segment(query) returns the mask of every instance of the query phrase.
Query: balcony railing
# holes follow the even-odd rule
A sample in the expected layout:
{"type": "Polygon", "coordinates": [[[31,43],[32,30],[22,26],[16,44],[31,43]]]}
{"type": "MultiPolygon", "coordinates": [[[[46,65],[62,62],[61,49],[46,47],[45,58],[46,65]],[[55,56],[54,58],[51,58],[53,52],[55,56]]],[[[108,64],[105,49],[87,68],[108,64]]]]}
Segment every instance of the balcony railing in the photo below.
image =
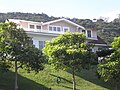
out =
{"type": "MultiPolygon", "coordinates": [[[[53,33],[58,34],[64,34],[66,32],[60,31],[61,32],[55,31],[45,30],[41,29],[43,30],[39,29],[34,29],[26,28],[22,28],[26,31],[37,32],[52,33],[55,34],[53,33]]],[[[97,40],[97,37],[87,37],[87,39],[97,40]]]]}
{"type": "Polygon", "coordinates": [[[22,28],[26,31],[37,32],[42,32],[51,33],[64,34],[64,32],[53,31],[47,30],[41,29],[43,30],[39,29],[34,29],[26,28],[22,28]]]}

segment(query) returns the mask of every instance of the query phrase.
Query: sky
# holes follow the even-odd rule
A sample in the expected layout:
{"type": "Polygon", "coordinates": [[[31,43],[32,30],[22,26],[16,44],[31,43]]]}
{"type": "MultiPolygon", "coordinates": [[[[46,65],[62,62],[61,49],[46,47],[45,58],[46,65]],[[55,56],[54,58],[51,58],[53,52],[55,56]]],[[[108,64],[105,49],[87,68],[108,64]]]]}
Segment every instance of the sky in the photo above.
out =
{"type": "Polygon", "coordinates": [[[108,19],[108,20],[112,20],[117,17],[118,17],[118,14],[120,14],[120,0],[0,0],[0,12],[3,13],[12,12],[16,12],[33,13],[44,13],[48,15],[48,16],[63,17],[75,18],[84,19],[97,19],[103,17],[109,18],[108,19]]]}

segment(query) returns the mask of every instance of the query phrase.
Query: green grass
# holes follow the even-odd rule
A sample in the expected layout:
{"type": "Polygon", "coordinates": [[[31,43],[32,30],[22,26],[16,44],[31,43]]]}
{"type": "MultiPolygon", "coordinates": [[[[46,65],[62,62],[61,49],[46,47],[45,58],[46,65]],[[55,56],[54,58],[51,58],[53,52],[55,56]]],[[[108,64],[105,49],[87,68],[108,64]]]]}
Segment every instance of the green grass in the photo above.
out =
{"type": "MultiPolygon", "coordinates": [[[[22,69],[19,69],[18,81],[19,89],[20,90],[51,90],[48,88],[51,88],[53,90],[72,90],[72,74],[70,72],[62,71],[64,70],[57,71],[53,71],[49,65],[46,65],[46,66],[45,70],[41,71],[37,74],[34,73],[36,72],[27,73],[27,71],[22,69]],[[58,84],[56,81],[58,75],[61,79],[60,83],[58,84]]],[[[88,70],[83,70],[80,72],[76,73],[77,89],[78,90],[113,90],[111,85],[106,83],[105,83],[97,78],[93,70],[86,71],[88,70]]],[[[2,90],[14,90],[14,73],[11,71],[7,72],[4,73],[0,72],[0,89],[3,88],[5,88],[2,90]]]]}

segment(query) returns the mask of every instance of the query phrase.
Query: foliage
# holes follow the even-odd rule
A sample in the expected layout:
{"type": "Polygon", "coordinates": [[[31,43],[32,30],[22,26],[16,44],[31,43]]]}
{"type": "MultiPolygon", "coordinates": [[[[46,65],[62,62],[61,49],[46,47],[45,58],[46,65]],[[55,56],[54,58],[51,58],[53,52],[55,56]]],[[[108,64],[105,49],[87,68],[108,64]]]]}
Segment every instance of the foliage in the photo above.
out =
{"type": "MultiPolygon", "coordinates": [[[[57,69],[56,71],[50,70],[53,68],[49,65],[46,65],[44,70],[43,70],[37,74],[36,75],[34,71],[31,71],[31,73],[26,73],[28,72],[24,69],[19,69],[18,72],[19,73],[18,78],[19,90],[50,90],[49,88],[51,88],[51,90],[68,90],[72,90],[72,81],[71,83],[72,79],[71,78],[72,74],[66,71],[62,70],[61,69],[58,73],[57,69]],[[59,75],[61,79],[61,81],[58,85],[56,82],[56,77],[59,75]]],[[[90,70],[82,70],[81,72],[77,72],[76,78],[77,84],[77,90],[114,90],[112,86],[107,83],[103,82],[103,81],[98,79],[95,75],[95,73],[92,69],[90,70]]],[[[5,73],[0,72],[0,89],[10,90],[14,90],[14,74],[15,73],[11,72],[15,69],[12,69],[12,71],[5,72],[5,73]]]]}
{"type": "MultiPolygon", "coordinates": [[[[17,80],[17,71],[19,68],[23,68],[23,67],[27,69],[28,71],[35,70],[37,72],[41,70],[43,70],[44,66],[43,68],[43,63],[44,57],[42,51],[41,51],[36,48],[35,47],[31,42],[32,42],[32,39],[29,37],[27,35],[24,30],[20,28],[14,23],[10,22],[5,22],[7,23],[0,23],[0,57],[1,59],[0,64],[3,69],[7,69],[14,66],[15,68],[15,74],[16,72],[15,80],[17,80]]],[[[17,90],[16,88],[15,90],[17,90]]]]}
{"type": "Polygon", "coordinates": [[[90,63],[90,60],[91,58],[88,59],[89,55],[90,54],[92,53],[88,51],[89,47],[89,46],[90,45],[86,44],[86,40],[85,35],[77,33],[74,33],[68,32],[64,34],[59,36],[51,41],[47,41],[44,49],[43,49],[45,53],[49,56],[49,62],[53,64],[52,65],[55,67],[53,68],[62,68],[64,66],[70,67],[75,66],[76,68],[76,70],[79,66],[79,65],[84,68],[85,68],[85,67],[86,63],[90,63]],[[84,64],[85,64],[85,65],[81,65],[84,64]]]}
{"type": "Polygon", "coordinates": [[[105,81],[111,80],[115,80],[114,81],[116,85],[116,90],[117,90],[117,85],[119,81],[120,83],[120,37],[117,38],[115,38],[113,43],[112,41],[112,48],[116,49],[115,50],[109,57],[104,58],[103,62],[104,60],[104,62],[99,64],[98,67],[98,72],[105,81]]]}
{"type": "MultiPolygon", "coordinates": [[[[92,19],[94,20],[86,19],[82,19],[74,18],[70,19],[70,18],[65,18],[67,19],[76,23],[86,28],[87,29],[91,29],[96,30],[98,31],[98,35],[105,40],[107,44],[111,44],[112,40],[113,42],[114,37],[116,37],[120,35],[120,17],[117,18],[110,22],[107,21],[110,19],[103,17],[98,18],[100,19],[92,19]]],[[[29,13],[13,12],[10,12],[6,13],[0,13],[0,22],[4,22],[7,19],[18,19],[25,20],[34,21],[41,22],[45,22],[61,18],[61,17],[60,17],[48,16],[47,14],[43,13],[39,14],[41,13],[29,13]]],[[[66,17],[62,17],[63,18],[64,18],[66,17]]]]}
{"type": "Polygon", "coordinates": [[[50,41],[46,42],[46,44],[44,48],[45,49],[43,49],[47,56],[49,56],[49,61],[53,67],[57,69],[58,68],[72,68],[73,80],[73,90],[76,90],[74,84],[75,86],[75,71],[79,69],[77,68],[88,68],[91,62],[91,60],[94,59],[90,57],[94,54],[89,51],[90,47],[90,45],[86,44],[86,38],[84,34],[76,33],[68,32],[64,34],[57,37],[58,38],[52,39],[51,43],[50,41]]]}
{"type": "MultiPolygon", "coordinates": [[[[41,13],[41,14],[40,13],[22,13],[22,12],[8,12],[8,13],[0,13],[0,20],[1,22],[4,22],[6,19],[21,19],[22,20],[36,21],[36,22],[46,22],[46,21],[54,20],[54,19],[57,19],[57,17],[53,17],[53,16],[49,17],[47,14],[44,13],[41,13]]],[[[58,18],[59,18],[59,17],[58,18]]]]}
{"type": "MultiPolygon", "coordinates": [[[[23,64],[26,64],[27,67],[32,67],[31,69],[38,71],[39,71],[39,70],[41,66],[42,61],[43,63],[43,57],[45,56],[43,56],[41,51],[34,47],[31,42],[32,39],[28,37],[24,30],[19,28],[17,28],[17,25],[11,22],[7,22],[9,23],[0,23],[0,51],[1,61],[12,61],[16,60],[19,61],[21,68],[23,64]],[[34,65],[38,65],[38,67],[35,67],[38,69],[35,69],[34,65]]],[[[10,66],[12,66],[11,64],[10,66]]]]}

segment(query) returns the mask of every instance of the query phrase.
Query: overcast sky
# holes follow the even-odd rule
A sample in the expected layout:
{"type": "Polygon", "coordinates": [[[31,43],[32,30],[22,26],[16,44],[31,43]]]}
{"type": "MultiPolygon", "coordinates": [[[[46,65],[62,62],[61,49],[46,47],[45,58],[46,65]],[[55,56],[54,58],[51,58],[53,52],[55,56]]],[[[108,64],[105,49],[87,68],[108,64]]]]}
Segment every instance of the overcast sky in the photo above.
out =
{"type": "Polygon", "coordinates": [[[99,18],[101,16],[106,17],[110,17],[110,21],[111,20],[118,16],[119,13],[120,15],[120,0],[0,0],[0,12],[17,12],[38,13],[42,13],[42,12],[50,16],[60,17],[64,16],[63,17],[75,18],[84,19],[88,18],[87,19],[99,18]]]}

